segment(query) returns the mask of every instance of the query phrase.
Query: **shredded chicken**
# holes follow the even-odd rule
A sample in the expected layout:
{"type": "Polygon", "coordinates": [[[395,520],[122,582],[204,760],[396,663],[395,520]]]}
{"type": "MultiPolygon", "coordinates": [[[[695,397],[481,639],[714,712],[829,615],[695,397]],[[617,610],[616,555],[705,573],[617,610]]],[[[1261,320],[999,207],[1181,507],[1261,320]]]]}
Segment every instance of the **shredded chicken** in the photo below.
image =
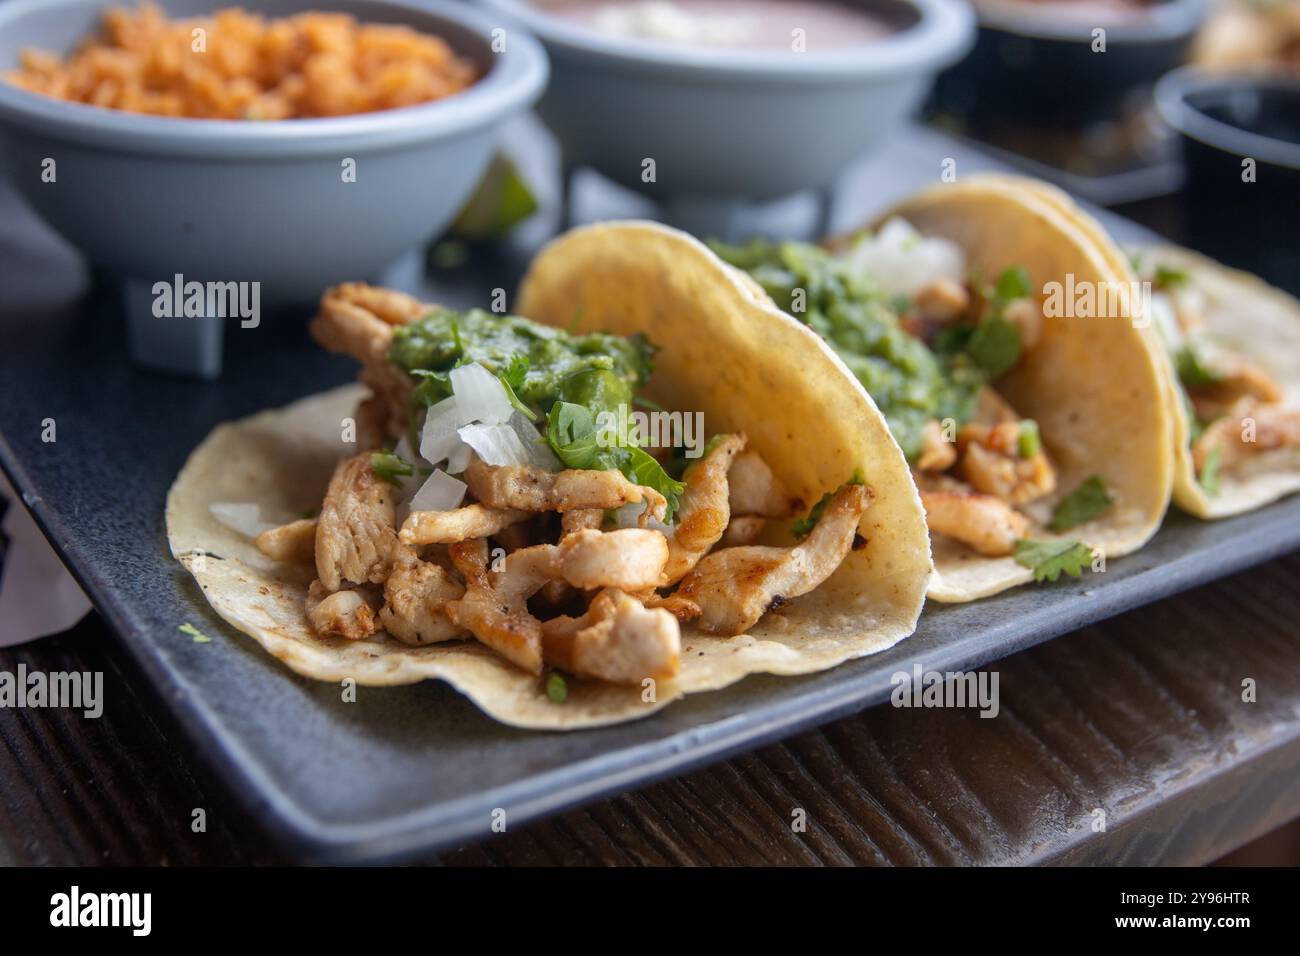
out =
{"type": "Polygon", "coordinates": [[[472,504],[448,511],[413,511],[403,524],[399,536],[404,544],[422,545],[439,543],[449,544],[473,538],[487,537],[496,534],[505,528],[531,518],[531,514],[525,511],[492,509],[479,504],[472,504]]]}
{"type": "Polygon", "coordinates": [[[319,579],[329,591],[337,591],[343,583],[382,583],[388,575],[393,552],[398,542],[395,526],[395,488],[375,476],[369,454],[361,454],[340,462],[334,472],[320,513],[315,541],[315,557],[319,579]]]}
{"type": "Polygon", "coordinates": [[[698,604],[702,612],[698,623],[705,631],[729,635],[740,634],[754,625],[764,613],[816,588],[831,575],[852,548],[860,518],[870,503],[871,493],[864,485],[848,485],[833,496],[822,516],[806,540],[793,548],[755,546],[730,548],[707,555],[683,581],[676,594],[698,604]]]}
{"type": "Polygon", "coordinates": [[[966,289],[960,284],[950,278],[938,278],[918,290],[913,299],[913,304],[918,314],[925,320],[945,323],[961,318],[970,306],[970,297],[966,289]]]}
{"type": "Polygon", "coordinates": [[[566,535],[584,529],[600,530],[604,523],[604,510],[594,508],[592,509],[577,509],[564,512],[561,521],[562,533],[566,535]]]}
{"type": "Polygon", "coordinates": [[[942,472],[951,467],[957,460],[957,450],[955,442],[947,440],[941,425],[937,420],[930,420],[924,426],[922,432],[922,448],[915,465],[919,470],[927,472],[942,472]]]}
{"type": "Polygon", "coordinates": [[[736,454],[727,473],[730,513],[734,516],[760,516],[770,518],[784,518],[798,510],[800,503],[791,495],[757,451],[745,450],[736,454]]]}
{"type": "Polygon", "coordinates": [[[1027,536],[1030,526],[1029,520],[1005,502],[993,496],[966,490],[943,489],[931,490],[921,487],[920,494],[926,512],[928,528],[931,532],[946,535],[964,543],[983,555],[1004,556],[1014,551],[1016,541],[1027,536]]]}
{"type": "Polygon", "coordinates": [[[453,622],[470,631],[476,638],[522,668],[536,674],[542,670],[541,622],[529,612],[526,601],[548,581],[558,576],[557,548],[553,545],[538,545],[513,552],[506,558],[505,569],[498,573],[488,572],[488,545],[484,538],[450,545],[451,560],[466,582],[466,591],[463,597],[446,605],[446,612],[453,622]]]}
{"type": "Polygon", "coordinates": [[[679,581],[721,539],[730,519],[728,472],[735,458],[744,449],[746,438],[742,433],[719,437],[706,455],[688,468],[683,478],[685,489],[681,494],[673,528],[668,537],[669,556],[660,585],[667,586],[679,581]]]}
{"type": "Polygon", "coordinates": [[[669,556],[669,544],[664,535],[658,531],[632,528],[604,532],[586,529],[566,535],[558,547],[561,575],[570,584],[583,590],[612,587],[633,591],[655,586],[660,579],[669,556]]]}
{"type": "Polygon", "coordinates": [[[306,602],[307,619],[313,630],[319,635],[325,637],[336,636],[354,640],[362,639],[375,633],[378,629],[375,609],[362,590],[347,589],[329,592],[322,582],[315,580],[310,587],[306,602]]]}
{"type": "Polygon", "coordinates": [[[648,609],[632,596],[613,588],[601,591],[594,599],[585,614],[577,618],[561,616],[543,624],[543,645],[547,663],[571,673],[622,684],[640,684],[644,679],[664,680],[673,677],[679,669],[681,648],[678,621],[664,609],[648,609]]]}
{"type": "Polygon", "coordinates": [[[317,519],[301,519],[263,532],[254,539],[255,546],[264,554],[274,560],[289,563],[309,563],[314,560],[317,519]]]}
{"type": "Polygon", "coordinates": [[[1273,404],[1262,403],[1248,397],[1240,400],[1233,408],[1232,412],[1207,426],[1192,446],[1193,459],[1198,475],[1202,470],[1211,452],[1218,448],[1220,469],[1228,468],[1257,453],[1300,445],[1300,410],[1273,404]],[[1253,421],[1253,441],[1244,440],[1251,435],[1246,426],[1253,421]]]}
{"type": "Polygon", "coordinates": [[[413,547],[401,546],[397,552],[392,571],[385,584],[384,591],[386,602],[380,613],[380,622],[387,632],[404,643],[414,645],[429,644],[465,636],[464,631],[450,620],[446,612],[447,602],[460,599],[464,595],[465,587],[457,581],[442,567],[437,564],[420,560],[413,547]]]}
{"type": "Polygon", "coordinates": [[[1199,420],[1211,421],[1234,412],[1238,403],[1245,399],[1254,399],[1263,404],[1278,404],[1284,397],[1283,390],[1264,369],[1243,359],[1236,358],[1224,369],[1215,368],[1221,376],[1219,381],[1187,390],[1199,420]]]}
{"type": "Polygon", "coordinates": [[[661,608],[669,612],[681,623],[685,623],[699,617],[702,612],[700,606],[694,601],[677,593],[662,596],[652,589],[643,594],[634,595],[648,608],[661,608]]]}
{"type": "Polygon", "coordinates": [[[1041,448],[1033,456],[1021,457],[1019,445],[1020,423],[1007,422],[996,425],[967,424],[956,434],[959,457],[956,473],[978,491],[1021,506],[1051,493],[1056,487],[1055,471],[1041,448]]]}
{"type": "Polygon", "coordinates": [[[760,516],[748,515],[733,515],[719,543],[719,547],[733,547],[751,544],[762,534],[768,519],[760,516]]]}
{"type": "Polygon", "coordinates": [[[1012,300],[1003,311],[1003,318],[1016,327],[1019,333],[1022,352],[1032,350],[1041,339],[1043,319],[1041,307],[1036,300],[1029,298],[1012,300]]]}
{"type": "Polygon", "coordinates": [[[614,509],[630,503],[646,502],[651,515],[662,520],[666,509],[666,500],[654,489],[634,484],[616,470],[569,470],[552,473],[532,465],[514,466],[490,466],[474,455],[463,477],[471,492],[480,503],[492,508],[510,510],[566,512],[577,509],[614,509]]]}

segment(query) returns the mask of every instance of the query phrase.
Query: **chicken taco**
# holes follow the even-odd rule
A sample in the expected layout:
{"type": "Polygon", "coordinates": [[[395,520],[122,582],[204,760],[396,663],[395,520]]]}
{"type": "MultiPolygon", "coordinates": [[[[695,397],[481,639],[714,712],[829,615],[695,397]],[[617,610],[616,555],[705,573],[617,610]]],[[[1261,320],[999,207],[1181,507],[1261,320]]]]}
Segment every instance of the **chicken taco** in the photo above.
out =
{"type": "Polygon", "coordinates": [[[1033,182],[1035,194],[1073,218],[1113,266],[1150,291],[1141,301],[1164,352],[1173,421],[1175,468],[1173,501],[1183,510],[1203,519],[1215,519],[1247,512],[1300,490],[1300,302],[1252,275],[1226,267],[1206,257],[1174,246],[1158,245],[1121,249],[1097,221],[1080,210],[1065,193],[1044,183],[1033,182]]]}
{"type": "Polygon", "coordinates": [[[524,279],[515,315],[441,308],[392,291],[352,283],[326,291],[310,330],[321,346],[359,360],[361,382],[220,427],[192,454],[168,496],[167,521],[171,552],[193,573],[216,612],[298,672],[318,679],[394,685],[440,677],[498,720],[522,727],[570,729],[637,718],[686,693],[723,687],[750,673],[800,674],[885,649],[912,632],[922,606],[930,564],[924,515],[904,459],[879,412],[833,352],[690,236],[655,224],[621,223],[576,229],[543,250],[524,279]]]}
{"type": "Polygon", "coordinates": [[[1130,250],[1137,274],[1151,285],[1151,316],[1169,352],[1175,415],[1175,450],[1178,461],[1173,498],[1179,507],[1201,518],[1220,518],[1252,510],[1300,490],[1300,302],[1253,276],[1176,247],[1156,246],[1130,250]]]}
{"type": "Polygon", "coordinates": [[[1027,582],[1079,575],[1142,546],[1157,529],[1169,502],[1174,466],[1166,437],[1172,427],[1159,346],[1154,333],[1135,318],[1128,277],[1073,218],[1020,181],[1004,177],[974,178],[924,191],[883,215],[874,228],[819,244],[755,242],[741,246],[714,246],[724,259],[743,270],[787,312],[806,323],[831,346],[875,400],[907,457],[926,510],[936,569],[929,593],[939,601],[968,601],[1027,582]],[[1076,311],[1070,291],[1087,287],[1098,292],[1090,309],[1076,311]]]}

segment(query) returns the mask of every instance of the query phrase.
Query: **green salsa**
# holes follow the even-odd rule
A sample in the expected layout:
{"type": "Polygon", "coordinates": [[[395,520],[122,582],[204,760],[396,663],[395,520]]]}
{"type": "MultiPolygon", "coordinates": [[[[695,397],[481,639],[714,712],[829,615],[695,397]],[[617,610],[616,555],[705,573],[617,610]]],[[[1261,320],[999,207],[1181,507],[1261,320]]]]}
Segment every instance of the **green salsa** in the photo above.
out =
{"type": "Polygon", "coordinates": [[[750,273],[781,308],[806,323],[832,347],[875,400],[909,461],[921,453],[923,428],[929,420],[951,418],[961,425],[972,416],[979,391],[990,377],[968,350],[974,332],[939,338],[933,348],[900,327],[897,302],[892,302],[877,282],[828,251],[809,244],[790,242],[776,244],[757,240],[744,246],[730,247],[714,243],[714,249],[726,260],[750,273]]]}
{"type": "MultiPolygon", "coordinates": [[[[546,441],[565,468],[618,469],[634,482],[663,493],[668,505],[665,520],[670,520],[684,486],[664,472],[659,463],[624,434],[610,436],[602,430],[601,413],[617,413],[620,406],[629,406],[652,374],[654,347],[641,335],[626,337],[600,333],[573,334],[523,318],[474,309],[462,312],[440,309],[396,330],[388,359],[418,381],[412,394],[411,444],[417,447],[423,412],[452,394],[451,369],[476,362],[501,380],[514,405],[541,427],[546,441]]],[[[391,470],[392,462],[382,461],[376,465],[391,470]]]]}
{"type": "Polygon", "coordinates": [[[521,371],[509,381],[517,397],[544,417],[557,400],[583,405],[595,413],[631,403],[635,392],[647,382],[652,372],[653,347],[641,336],[623,337],[600,333],[576,335],[517,316],[501,315],[477,309],[460,312],[442,309],[433,312],[416,322],[396,329],[389,360],[420,380],[413,396],[418,409],[431,406],[452,394],[448,373],[455,366],[477,362],[494,374],[504,375],[513,367],[521,371]]]}

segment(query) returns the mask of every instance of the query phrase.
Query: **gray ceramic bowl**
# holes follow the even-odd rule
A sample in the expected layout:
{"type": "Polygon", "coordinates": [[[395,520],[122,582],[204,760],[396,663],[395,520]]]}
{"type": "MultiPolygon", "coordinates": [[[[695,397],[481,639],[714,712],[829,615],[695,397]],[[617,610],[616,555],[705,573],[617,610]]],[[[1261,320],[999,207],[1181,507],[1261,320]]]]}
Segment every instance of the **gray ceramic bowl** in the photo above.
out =
{"type": "MultiPolygon", "coordinates": [[[[370,21],[400,23],[443,36],[457,51],[479,63],[486,75],[467,91],[447,99],[401,109],[335,118],[261,122],[159,118],[65,102],[32,94],[0,80],[0,158],[9,177],[38,212],[96,264],[149,284],[182,273],[188,281],[260,281],[262,304],[309,300],[340,279],[378,276],[390,264],[443,229],[469,195],[491,157],[501,121],[530,107],[545,84],[548,68],[542,48],[525,35],[511,34],[502,53],[491,52],[493,24],[478,11],[450,2],[387,0],[258,0],[244,6],[274,17],[325,6],[370,21]],[[344,159],[356,160],[356,182],[342,182],[344,159]],[[57,181],[43,182],[42,162],[54,158],[57,181]]],[[[0,71],[13,67],[22,48],[34,46],[64,53],[96,29],[108,0],[13,0],[0,5],[0,71]]],[[[155,0],[172,16],[192,16],[230,5],[219,0],[155,0]]]]}
{"type": "Polygon", "coordinates": [[[542,40],[552,61],[552,81],[537,110],[559,140],[565,165],[593,167],[609,179],[657,198],[703,197],[768,200],[810,188],[828,188],[849,163],[888,138],[897,123],[917,106],[938,71],[954,62],[970,47],[974,32],[971,10],[958,0],[853,0],[900,23],[902,29],[870,45],[801,54],[709,49],[606,36],[540,9],[526,0],[481,0],[484,6],[528,28],[542,40]],[[643,159],[655,159],[656,181],[651,187],[641,181],[643,159]]]}

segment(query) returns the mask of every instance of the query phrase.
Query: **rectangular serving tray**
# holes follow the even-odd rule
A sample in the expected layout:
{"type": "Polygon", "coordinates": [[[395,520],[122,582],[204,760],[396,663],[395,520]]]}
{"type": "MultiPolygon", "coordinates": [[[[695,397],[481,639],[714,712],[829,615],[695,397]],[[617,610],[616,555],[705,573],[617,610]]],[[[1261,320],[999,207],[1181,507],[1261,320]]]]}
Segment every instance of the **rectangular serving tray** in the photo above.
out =
{"type": "MultiPolygon", "coordinates": [[[[971,669],[1066,632],[1300,547],[1300,499],[1291,499],[1251,515],[1210,525],[1174,513],[1149,547],[1084,580],[1024,588],[972,605],[927,607],[916,635],[884,653],[803,678],[751,677],[723,691],[693,696],[635,723],[575,733],[524,732],[495,723],[446,686],[432,682],[401,688],[361,688],[356,703],[343,703],[339,686],[298,678],[214,615],[187,573],[169,558],[163,523],[164,496],[187,454],[216,425],[350,380],[351,363],[322,353],[305,337],[304,315],[268,316],[260,327],[227,337],[225,377],[211,384],[178,380],[130,367],[116,292],[87,273],[74,254],[0,188],[0,375],[0,463],[55,547],[206,759],[264,829],[305,861],[353,862],[401,859],[489,835],[502,810],[508,826],[751,748],[887,699],[897,672],[971,669]],[[214,638],[196,645],[177,628],[188,621],[214,638]],[[45,420],[56,422],[56,442],[41,440],[45,420]]],[[[879,206],[921,184],[948,157],[957,157],[961,172],[994,165],[965,146],[914,128],[849,180],[879,206]]],[[[438,294],[449,306],[480,302],[515,266],[488,263],[439,282],[438,294]]],[[[1135,226],[1112,220],[1109,224],[1129,239],[1143,238],[1135,226]]]]}

